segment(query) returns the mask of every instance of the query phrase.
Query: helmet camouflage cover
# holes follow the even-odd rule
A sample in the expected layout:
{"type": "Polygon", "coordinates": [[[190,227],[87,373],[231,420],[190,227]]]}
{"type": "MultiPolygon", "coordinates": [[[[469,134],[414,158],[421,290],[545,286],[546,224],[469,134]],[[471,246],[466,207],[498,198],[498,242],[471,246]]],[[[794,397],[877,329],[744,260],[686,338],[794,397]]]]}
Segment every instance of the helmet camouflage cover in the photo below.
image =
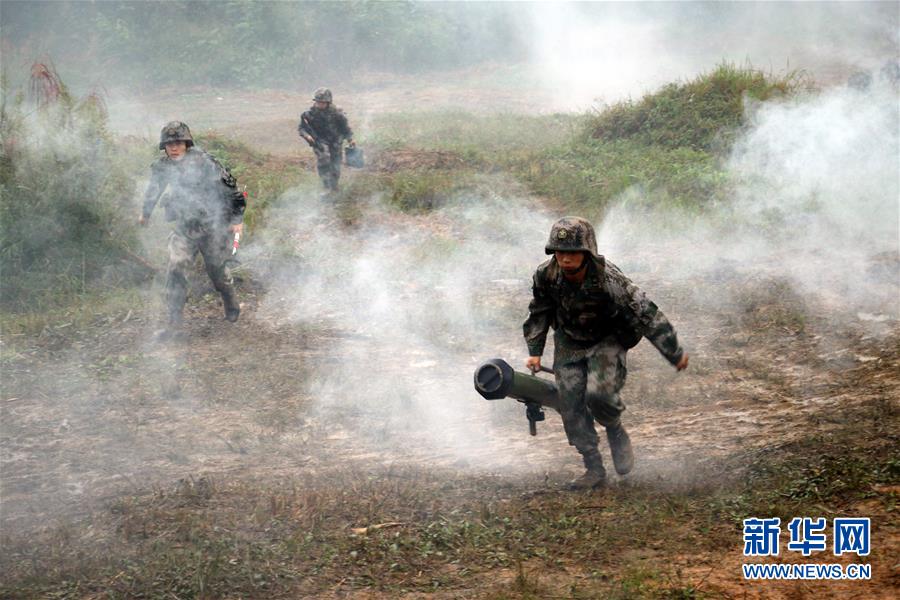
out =
{"type": "Polygon", "coordinates": [[[184,141],[188,147],[193,146],[193,141],[191,133],[188,127],[185,123],[178,121],[173,121],[168,123],[162,128],[160,136],[159,149],[164,149],[166,144],[172,142],[184,141]]]}
{"type": "Polygon", "coordinates": [[[317,102],[325,102],[332,103],[332,93],[330,89],[323,87],[319,87],[314,93],[313,100],[317,102]]]}
{"type": "Polygon", "coordinates": [[[548,242],[545,247],[546,254],[552,254],[556,251],[571,252],[584,251],[596,256],[598,251],[595,233],[593,227],[586,219],[571,216],[560,219],[552,226],[548,242]]]}

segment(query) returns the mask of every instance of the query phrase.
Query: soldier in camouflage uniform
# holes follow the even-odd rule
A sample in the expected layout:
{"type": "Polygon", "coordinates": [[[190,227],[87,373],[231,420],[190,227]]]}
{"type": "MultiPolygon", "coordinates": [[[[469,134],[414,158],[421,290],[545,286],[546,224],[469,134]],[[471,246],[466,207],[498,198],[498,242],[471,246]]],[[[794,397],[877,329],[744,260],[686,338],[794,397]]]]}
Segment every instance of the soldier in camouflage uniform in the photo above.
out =
{"type": "Polygon", "coordinates": [[[340,176],[342,155],[342,142],[347,139],[349,147],[355,147],[353,136],[346,117],[342,111],[333,105],[331,91],[325,87],[315,90],[313,106],[302,114],[297,133],[314,149],[317,160],[317,171],[325,189],[331,191],[337,191],[340,176]]]}
{"type": "Polygon", "coordinates": [[[164,203],[166,220],[176,224],[169,238],[169,260],[167,272],[166,291],[169,327],[163,333],[164,338],[175,332],[180,326],[188,289],[186,273],[198,252],[203,256],[206,272],[223,299],[226,319],[235,323],[240,313],[240,307],[227,273],[226,260],[230,257],[231,235],[242,231],[242,221],[246,203],[244,194],[237,189],[236,179],[214,158],[194,145],[188,125],[176,120],[167,124],[161,131],[159,149],[165,152],[151,167],[151,178],[145,194],[140,224],[145,226],[164,192],[168,191],[164,203]]]}
{"type": "Polygon", "coordinates": [[[579,217],[565,217],[553,225],[545,251],[554,256],[538,267],[533,279],[533,299],[529,306],[529,316],[524,325],[524,333],[530,356],[525,365],[533,371],[539,370],[549,327],[554,329],[555,354],[553,366],[559,390],[561,415],[568,440],[582,455],[587,472],[571,484],[572,489],[588,489],[603,486],[606,475],[599,452],[594,420],[604,426],[617,473],[625,475],[633,468],[633,455],[629,437],[621,423],[620,416],[625,407],[618,394],[626,381],[626,352],[645,336],[679,372],[688,366],[688,356],[679,345],[674,329],[660,310],[614,265],[598,254],[594,230],[589,222],[579,217]]]}

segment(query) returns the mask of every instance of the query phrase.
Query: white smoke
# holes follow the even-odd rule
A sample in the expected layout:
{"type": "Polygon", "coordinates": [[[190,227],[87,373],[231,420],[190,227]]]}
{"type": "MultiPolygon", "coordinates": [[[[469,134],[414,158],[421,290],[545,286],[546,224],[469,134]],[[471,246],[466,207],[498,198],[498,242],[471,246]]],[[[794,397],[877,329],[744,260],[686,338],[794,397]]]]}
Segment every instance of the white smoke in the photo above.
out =
{"type": "MultiPolygon", "coordinates": [[[[788,278],[803,296],[817,300],[843,319],[855,319],[858,312],[886,311],[897,319],[898,275],[896,258],[900,233],[898,157],[900,153],[896,91],[884,82],[868,92],[836,87],[817,95],[751,106],[749,129],[736,143],[724,166],[734,182],[734,202],[702,217],[692,216],[678,221],[670,214],[655,220],[631,212],[626,202],[609,212],[598,237],[611,256],[635,257],[651,248],[668,280],[690,281],[729,263],[746,276],[754,273],[788,278]]],[[[713,299],[717,292],[704,290],[713,299]]]]}
{"type": "MultiPolygon", "coordinates": [[[[318,202],[312,193],[296,190],[283,200],[293,220],[279,219],[300,236],[294,236],[304,262],[300,273],[286,279],[278,278],[256,315],[261,319],[322,328],[321,352],[328,358],[322,366],[309,366],[310,396],[316,398],[316,417],[353,432],[354,444],[370,444],[395,461],[414,444],[428,452],[438,452],[445,459],[473,459],[486,444],[503,444],[512,420],[521,425],[516,403],[489,404],[474,393],[471,378],[476,364],[489,357],[502,356],[518,365],[526,354],[520,331],[530,293],[530,275],[542,259],[545,233],[554,218],[531,201],[508,193],[509,181],[495,179],[476,192],[458,197],[447,206],[426,216],[407,216],[386,209],[377,197],[361,210],[360,227],[343,228],[329,207],[318,202]],[[491,424],[494,410],[510,417],[499,429],[491,424]]],[[[514,463],[515,449],[506,443],[507,452],[493,450],[482,467],[503,462],[514,463]]]]}
{"type": "Polygon", "coordinates": [[[693,2],[689,3],[538,3],[531,6],[532,68],[543,86],[553,91],[553,108],[563,110],[582,109],[641,95],[670,82],[691,78],[724,62],[746,64],[775,73],[803,70],[822,83],[843,81],[856,70],[876,71],[889,59],[897,60],[900,13],[894,3],[731,3],[693,2]]]}

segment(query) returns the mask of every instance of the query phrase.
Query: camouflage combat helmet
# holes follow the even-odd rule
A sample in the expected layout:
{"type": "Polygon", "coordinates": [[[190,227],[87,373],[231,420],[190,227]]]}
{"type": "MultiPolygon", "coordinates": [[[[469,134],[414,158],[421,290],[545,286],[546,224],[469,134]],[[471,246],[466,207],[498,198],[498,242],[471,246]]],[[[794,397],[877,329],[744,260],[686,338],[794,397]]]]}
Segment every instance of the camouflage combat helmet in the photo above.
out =
{"type": "Polygon", "coordinates": [[[319,87],[314,93],[313,100],[317,102],[325,102],[332,103],[332,93],[330,89],[323,87],[319,87]]]}
{"type": "Polygon", "coordinates": [[[552,226],[548,242],[545,247],[546,254],[552,254],[556,251],[571,252],[584,251],[589,252],[596,257],[598,251],[595,233],[591,224],[583,218],[570,216],[560,219],[552,226]]]}
{"type": "Polygon", "coordinates": [[[188,127],[185,123],[178,121],[173,121],[168,123],[162,128],[160,136],[159,149],[162,151],[167,143],[172,142],[184,141],[188,147],[193,146],[193,141],[191,133],[188,127]]]}

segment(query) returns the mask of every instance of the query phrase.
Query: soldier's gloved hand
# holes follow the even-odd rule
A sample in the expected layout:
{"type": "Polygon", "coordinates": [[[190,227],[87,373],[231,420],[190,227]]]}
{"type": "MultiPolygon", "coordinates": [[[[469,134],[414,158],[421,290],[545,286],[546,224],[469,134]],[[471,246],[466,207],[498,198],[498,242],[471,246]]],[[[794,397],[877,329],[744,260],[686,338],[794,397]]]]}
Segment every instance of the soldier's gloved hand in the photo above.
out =
{"type": "Polygon", "coordinates": [[[687,353],[684,353],[679,361],[675,366],[677,371],[682,371],[687,368],[689,359],[687,353]]]}
{"type": "Polygon", "coordinates": [[[526,367],[533,373],[537,373],[541,368],[541,356],[530,356],[526,361],[526,367]]]}

